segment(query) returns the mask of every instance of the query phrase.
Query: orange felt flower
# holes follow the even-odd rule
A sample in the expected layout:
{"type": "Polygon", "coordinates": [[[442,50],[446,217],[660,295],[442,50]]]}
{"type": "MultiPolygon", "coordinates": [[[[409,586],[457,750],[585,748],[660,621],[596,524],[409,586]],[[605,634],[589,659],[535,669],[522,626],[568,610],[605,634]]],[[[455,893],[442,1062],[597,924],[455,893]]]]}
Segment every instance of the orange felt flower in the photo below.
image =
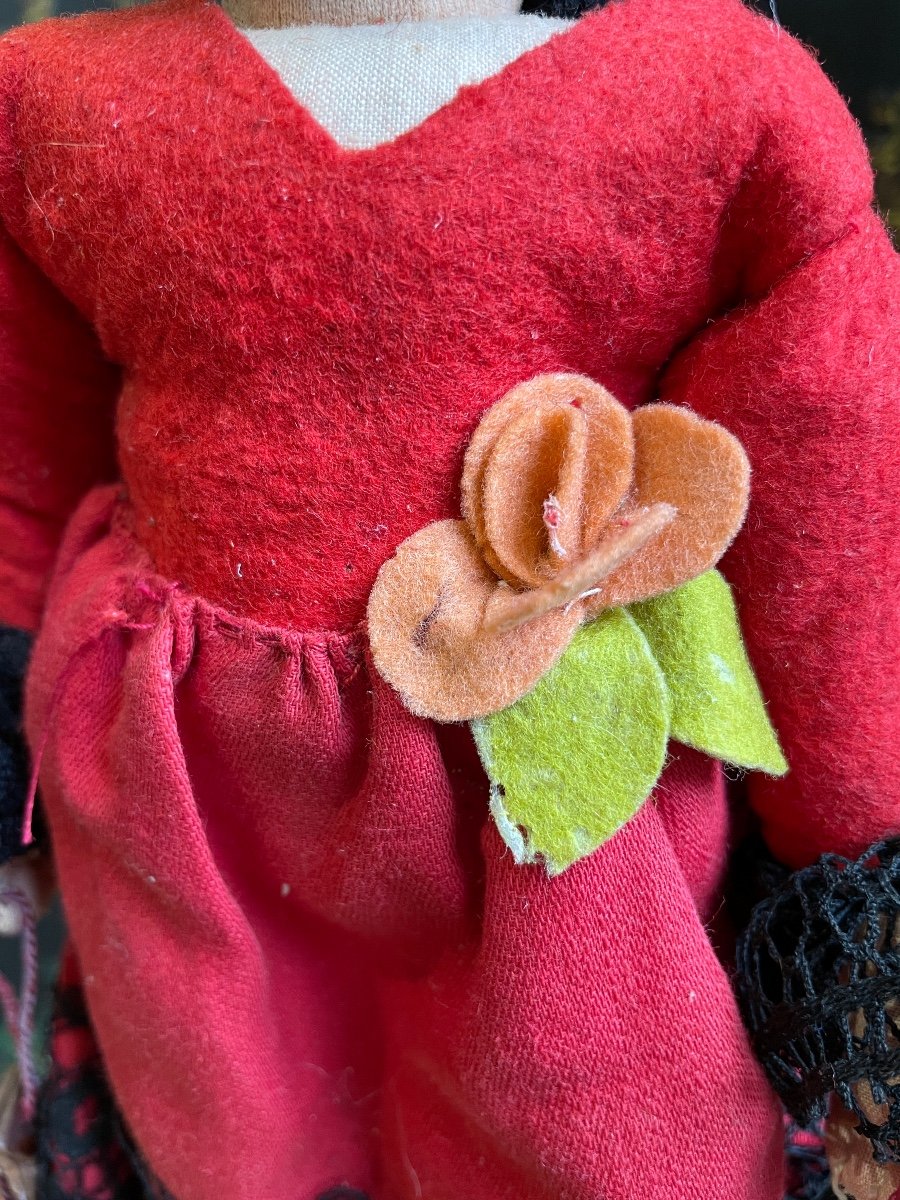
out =
{"type": "Polygon", "coordinates": [[[524,696],[563,654],[578,626],[609,607],[626,605],[671,590],[714,567],[743,523],[749,494],[749,464],[740,443],[723,428],[684,409],[658,403],[630,413],[601,386],[582,376],[560,374],[540,376],[512,390],[485,414],[466,452],[462,482],[463,520],[438,521],[408,538],[380,571],[368,604],[369,634],[375,665],[414,713],[440,721],[467,720],[497,712],[524,696]]]}

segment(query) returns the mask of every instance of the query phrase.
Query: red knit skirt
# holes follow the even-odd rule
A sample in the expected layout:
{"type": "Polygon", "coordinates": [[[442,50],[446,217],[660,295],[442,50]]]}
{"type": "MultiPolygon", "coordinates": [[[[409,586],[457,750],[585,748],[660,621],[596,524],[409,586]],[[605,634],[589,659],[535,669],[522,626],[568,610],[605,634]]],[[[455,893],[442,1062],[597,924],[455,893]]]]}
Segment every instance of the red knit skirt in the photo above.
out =
{"type": "Polygon", "coordinates": [[[603,848],[552,881],[539,867],[517,867],[487,818],[487,788],[466,726],[439,727],[410,715],[370,665],[363,630],[346,633],[268,628],[230,615],[158,577],[122,520],[115,491],[105,489],[88,498],[69,530],[29,680],[28,725],[54,841],[63,896],[94,1025],[117,1100],[150,1165],[179,1200],[305,1200],[342,1183],[387,1200],[771,1200],[783,1195],[781,1114],[750,1052],[729,983],[706,930],[720,905],[729,818],[719,766],[678,745],[653,799],[603,848]]]}

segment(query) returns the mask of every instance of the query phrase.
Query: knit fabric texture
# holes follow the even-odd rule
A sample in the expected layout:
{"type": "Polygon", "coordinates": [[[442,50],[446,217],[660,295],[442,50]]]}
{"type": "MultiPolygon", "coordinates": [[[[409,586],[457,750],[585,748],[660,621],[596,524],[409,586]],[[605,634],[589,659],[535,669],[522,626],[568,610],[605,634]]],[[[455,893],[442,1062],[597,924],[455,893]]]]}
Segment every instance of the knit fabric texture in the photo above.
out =
{"type": "Polygon", "coordinates": [[[900,840],[877,844],[856,862],[832,854],[790,876],[777,892],[757,906],[739,944],[737,975],[743,1009],[759,1056],[790,1113],[804,1126],[826,1117],[832,1091],[857,1118],[859,1131],[871,1140],[877,1162],[900,1162],[900,953],[896,933],[900,901],[900,840]]]}
{"type": "Polygon", "coordinates": [[[267,30],[244,30],[245,36],[278,74],[295,97],[344,149],[367,149],[392,140],[424,120],[454,97],[460,87],[481,82],[568,26],[568,22],[533,16],[492,18],[463,18],[366,26],[307,26],[267,30]]]}
{"type": "Polygon", "coordinates": [[[28,784],[28,759],[24,738],[22,703],[23,682],[31,648],[31,639],[25,632],[0,626],[0,864],[22,851],[22,825],[24,805],[28,784]]]}
{"type": "Polygon", "coordinates": [[[780,1109],[755,1060],[707,927],[718,910],[730,826],[721,769],[698,751],[676,748],[652,799],[605,845],[558,877],[515,864],[487,817],[488,786],[468,730],[412,716],[374,671],[366,647],[364,608],[379,570],[406,538],[435,521],[459,518],[463,451],[484,413],[511,388],[542,373],[571,372],[598,381],[629,409],[660,399],[720,423],[743,443],[755,475],[748,520],[722,564],[791,774],[747,785],[773,848],[793,864],[858,850],[896,829],[900,782],[897,515],[898,263],[871,205],[872,181],[860,135],[837,95],[804,49],[734,0],[623,0],[599,10],[456,97],[398,138],[369,150],[342,150],[214,4],[178,1],[18,29],[0,43],[0,617],[21,629],[41,623],[25,704],[62,887],[104,1060],[127,1122],[154,1170],[179,1200],[305,1200],[345,1183],[379,1200],[779,1200],[783,1175],[780,1109]]]}
{"type": "Polygon", "coordinates": [[[345,1181],[378,1200],[413,1200],[418,1180],[424,1195],[459,1200],[460,1165],[468,1166],[465,1200],[557,1200],[560,1176],[575,1197],[591,1200],[601,1185],[617,1200],[639,1185],[660,1200],[671,1200],[672,1161],[706,1200],[728,1200],[749,1182],[768,1200],[781,1200],[782,1150],[779,1110],[749,1050],[732,991],[704,928],[719,903],[727,811],[720,771],[699,753],[675,748],[656,795],[613,840],[551,882],[542,869],[517,866],[487,817],[488,790],[467,728],[435,726],[411,715],[369,664],[361,636],[306,633],[241,620],[158,577],[119,519],[114,489],[89,497],[69,531],[30,678],[30,735],[50,727],[42,774],[60,880],[106,1066],[129,1126],[154,1170],[179,1200],[214,1200],[223,1178],[239,1200],[307,1200],[345,1181]],[[609,983],[625,960],[666,1009],[667,1063],[660,1064],[656,1013],[609,983]],[[640,1107],[626,1100],[635,1075],[667,1121],[668,1166],[662,1168],[640,1107]],[[721,1137],[721,1112],[736,1112],[737,1136],[721,1137]],[[645,936],[650,917],[666,938],[645,936]],[[177,1138],[189,1114],[191,1137],[177,1138]]]}

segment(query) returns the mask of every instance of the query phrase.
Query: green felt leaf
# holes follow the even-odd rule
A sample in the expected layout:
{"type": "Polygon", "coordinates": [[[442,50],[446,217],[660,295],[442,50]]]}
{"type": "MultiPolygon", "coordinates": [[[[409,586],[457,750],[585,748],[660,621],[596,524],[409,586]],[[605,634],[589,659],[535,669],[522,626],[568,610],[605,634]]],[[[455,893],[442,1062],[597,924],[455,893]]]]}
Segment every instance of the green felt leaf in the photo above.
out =
{"type": "Polygon", "coordinates": [[[654,787],[663,767],[669,730],[669,700],[665,680],[641,630],[626,609],[612,609],[578,631],[562,659],[527,696],[505,710],[472,723],[479,752],[491,783],[491,810],[501,834],[519,864],[543,860],[549,873],[555,875],[602,844],[634,815],[654,787]]]}
{"type": "Polygon", "coordinates": [[[629,606],[629,610],[642,630],[665,676],[671,696],[671,737],[723,761],[778,776],[789,770],[745,650],[731,590],[718,571],[711,571],[668,594],[629,606]]]}

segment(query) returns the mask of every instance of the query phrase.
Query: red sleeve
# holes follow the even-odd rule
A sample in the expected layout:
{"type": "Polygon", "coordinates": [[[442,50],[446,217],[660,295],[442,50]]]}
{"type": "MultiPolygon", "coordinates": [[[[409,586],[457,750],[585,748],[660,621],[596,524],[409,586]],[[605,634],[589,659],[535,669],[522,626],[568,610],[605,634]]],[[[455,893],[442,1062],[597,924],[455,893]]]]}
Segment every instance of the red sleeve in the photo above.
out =
{"type": "Polygon", "coordinates": [[[808,55],[788,37],[756,31],[770,73],[762,102],[770,106],[761,126],[760,151],[731,214],[722,244],[743,262],[740,301],[678,354],[663,383],[663,399],[686,404],[732,429],[748,450],[754,472],[749,520],[722,567],[735,587],[748,647],[791,767],[784,781],[750,780],[750,792],[774,854],[796,867],[828,851],[853,853],[900,827],[900,262],[870,205],[871,175],[860,137],[836,94],[808,55]]]}
{"type": "Polygon", "coordinates": [[[113,408],[118,372],[104,359],[92,331],[0,228],[0,623],[34,631],[39,623],[46,584],[66,520],[85,492],[93,485],[115,478],[113,408]]]}

